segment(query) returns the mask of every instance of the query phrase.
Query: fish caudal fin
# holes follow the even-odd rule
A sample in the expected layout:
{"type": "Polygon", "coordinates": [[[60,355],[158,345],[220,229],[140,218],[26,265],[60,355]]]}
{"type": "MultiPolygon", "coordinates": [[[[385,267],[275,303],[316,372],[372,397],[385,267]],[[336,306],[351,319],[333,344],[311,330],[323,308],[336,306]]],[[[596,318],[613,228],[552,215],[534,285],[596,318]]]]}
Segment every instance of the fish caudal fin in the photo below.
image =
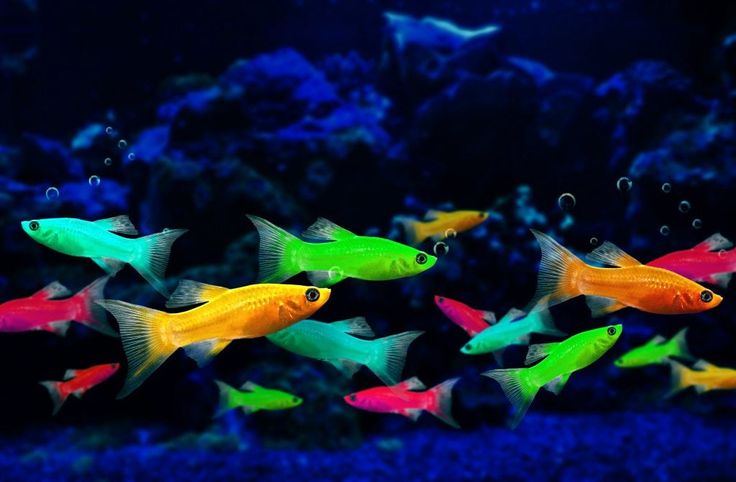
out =
{"type": "Polygon", "coordinates": [[[226,383],[219,380],[215,380],[219,393],[218,404],[216,408],[213,416],[214,418],[219,417],[236,407],[232,403],[232,394],[238,391],[226,383]]]}
{"type": "Polygon", "coordinates": [[[178,347],[166,339],[163,325],[171,315],[152,309],[116,300],[102,300],[97,302],[108,311],[117,319],[120,330],[121,339],[128,363],[128,371],[126,381],[117,398],[123,398],[140,386],[142,382],[156,370],[178,347]]]}
{"type": "Polygon", "coordinates": [[[568,336],[567,334],[558,329],[555,325],[553,319],[549,310],[545,309],[532,314],[535,318],[532,330],[534,333],[551,336],[562,337],[568,336]]]}
{"type": "Polygon", "coordinates": [[[510,423],[511,428],[516,428],[524,417],[539,389],[540,388],[529,380],[529,369],[520,368],[518,369],[499,369],[493,370],[483,373],[483,375],[492,378],[498,382],[514,408],[515,413],[510,423]]]}
{"type": "Polygon", "coordinates": [[[666,362],[670,365],[671,371],[671,384],[669,392],[665,394],[664,398],[670,398],[691,385],[689,381],[689,374],[691,371],[688,367],[674,360],[669,360],[666,362]]]}
{"type": "Polygon", "coordinates": [[[166,268],[168,263],[172,245],[178,238],[188,231],[185,229],[172,229],[161,232],[136,239],[136,249],[133,258],[130,262],[131,266],[162,295],[168,298],[170,294],[164,282],[166,268]]]}
{"type": "Polygon", "coordinates": [[[388,386],[393,386],[399,382],[404,365],[409,345],[419,336],[425,332],[421,331],[409,331],[402,333],[386,337],[371,341],[372,352],[369,359],[365,364],[382,382],[388,386]]]}
{"type": "Polygon", "coordinates": [[[427,237],[423,232],[421,222],[407,216],[396,216],[393,221],[400,223],[404,231],[405,239],[406,243],[412,246],[416,246],[422,243],[427,237]]]}
{"type": "Polygon", "coordinates": [[[254,215],[247,215],[257,229],[260,237],[259,250],[259,272],[258,281],[264,283],[279,283],[301,272],[296,257],[298,253],[298,247],[303,243],[300,239],[266,220],[254,215]]]}
{"type": "Polygon", "coordinates": [[[111,276],[104,276],[94,281],[75,295],[81,306],[81,315],[77,321],[82,324],[103,334],[114,337],[118,336],[117,331],[108,323],[105,309],[96,302],[104,298],[104,289],[111,276]]]}
{"type": "Polygon", "coordinates": [[[672,352],[671,356],[677,357],[687,361],[694,362],[698,359],[694,356],[693,356],[689,349],[686,338],[688,328],[686,327],[681,330],[674,336],[670,342],[672,346],[672,352]]]}
{"type": "Polygon", "coordinates": [[[586,267],[585,263],[549,236],[536,230],[531,230],[538,242],[541,250],[541,260],[539,269],[537,289],[535,295],[524,311],[531,313],[553,306],[580,295],[581,293],[573,281],[577,272],[586,267]]]}
{"type": "Polygon", "coordinates": [[[60,409],[66,400],[69,394],[61,390],[61,388],[64,382],[54,381],[43,381],[39,384],[48,390],[52,402],[53,408],[53,415],[57,414],[60,409]]]}
{"type": "Polygon", "coordinates": [[[432,388],[428,391],[430,399],[429,404],[425,410],[454,428],[461,428],[452,416],[452,392],[453,388],[460,379],[458,378],[453,378],[442,383],[432,388]]]}

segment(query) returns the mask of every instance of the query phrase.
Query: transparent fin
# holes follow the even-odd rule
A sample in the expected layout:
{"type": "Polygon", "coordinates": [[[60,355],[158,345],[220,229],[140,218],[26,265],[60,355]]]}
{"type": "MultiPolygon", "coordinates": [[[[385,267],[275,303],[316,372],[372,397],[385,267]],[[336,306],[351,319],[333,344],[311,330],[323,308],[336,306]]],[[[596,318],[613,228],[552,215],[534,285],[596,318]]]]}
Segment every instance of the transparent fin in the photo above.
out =
{"type": "Polygon", "coordinates": [[[174,292],[164,305],[168,308],[174,308],[190,306],[207,302],[229,291],[229,289],[222,287],[190,280],[181,280],[174,292]]]}
{"type": "Polygon", "coordinates": [[[114,217],[94,221],[94,224],[109,232],[128,235],[138,235],[138,231],[130,220],[126,214],[114,217]]]}
{"type": "Polygon", "coordinates": [[[337,241],[356,237],[356,235],[347,229],[343,228],[328,220],[321,217],[301,234],[303,238],[318,241],[337,241]]]}
{"type": "Polygon", "coordinates": [[[625,252],[613,243],[607,241],[587,255],[587,259],[605,265],[617,267],[630,267],[642,265],[642,263],[625,252]]]}
{"type": "Polygon", "coordinates": [[[39,299],[53,299],[65,297],[69,296],[73,293],[57,281],[53,281],[40,290],[31,295],[30,298],[39,299]]]}

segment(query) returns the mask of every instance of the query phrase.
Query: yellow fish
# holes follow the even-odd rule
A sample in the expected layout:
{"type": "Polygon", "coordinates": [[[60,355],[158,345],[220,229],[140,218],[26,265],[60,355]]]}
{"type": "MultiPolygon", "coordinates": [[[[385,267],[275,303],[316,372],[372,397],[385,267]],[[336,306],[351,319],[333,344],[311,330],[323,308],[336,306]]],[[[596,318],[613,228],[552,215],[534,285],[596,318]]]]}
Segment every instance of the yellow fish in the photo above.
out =
{"type": "Polygon", "coordinates": [[[97,302],[110,312],[118,321],[121,339],[128,363],[128,373],[126,382],[117,398],[122,398],[134,390],[171,355],[179,348],[183,348],[187,354],[201,365],[222,351],[234,339],[262,337],[281,330],[312,315],[329,300],[331,289],[294,285],[270,284],[259,284],[230,289],[183,279],[166,304],[168,308],[190,306],[196,304],[202,305],[180,313],[167,313],[117,300],[102,300],[97,302]]]}
{"type": "Polygon", "coordinates": [[[671,367],[671,389],[667,396],[671,396],[684,389],[693,386],[698,394],[712,390],[731,390],[736,389],[736,370],[729,368],[719,367],[703,360],[699,360],[694,364],[692,369],[674,360],[670,360],[669,363],[671,367]]]}
{"type": "Polygon", "coordinates": [[[400,222],[404,227],[407,243],[414,246],[418,245],[428,238],[436,241],[450,237],[454,237],[458,233],[472,229],[488,219],[488,213],[484,211],[461,210],[449,212],[434,210],[430,210],[425,214],[424,221],[421,221],[406,217],[397,217],[396,221],[400,222]]]}

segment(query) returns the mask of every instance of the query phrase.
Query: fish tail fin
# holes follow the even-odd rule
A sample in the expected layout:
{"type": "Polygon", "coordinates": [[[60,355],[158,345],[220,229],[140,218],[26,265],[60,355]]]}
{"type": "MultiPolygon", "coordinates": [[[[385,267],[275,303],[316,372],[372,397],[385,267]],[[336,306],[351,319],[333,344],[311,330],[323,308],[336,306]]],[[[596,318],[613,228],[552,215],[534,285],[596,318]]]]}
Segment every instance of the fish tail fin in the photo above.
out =
{"type": "Polygon", "coordinates": [[[164,282],[166,268],[169,260],[172,244],[181,236],[188,231],[185,229],[169,229],[162,232],[149,235],[135,240],[137,248],[130,263],[133,268],[160,293],[168,299],[170,293],[164,282]]]}
{"type": "Polygon", "coordinates": [[[52,402],[53,408],[53,415],[57,414],[60,409],[68,397],[68,393],[62,390],[63,382],[57,381],[43,381],[39,384],[48,390],[52,402]]]}
{"type": "Polygon", "coordinates": [[[128,363],[128,369],[126,381],[117,398],[123,398],[140,386],[142,382],[156,370],[178,347],[167,339],[165,322],[172,315],[145,307],[115,300],[102,300],[97,301],[117,319],[120,330],[120,336],[128,363]]]}
{"type": "Polygon", "coordinates": [[[535,322],[533,328],[533,332],[544,335],[560,337],[564,337],[568,335],[557,328],[549,310],[544,309],[535,314],[536,316],[535,322]]]}
{"type": "Polygon", "coordinates": [[[219,393],[218,404],[215,411],[213,417],[219,417],[234,408],[235,408],[232,403],[232,398],[231,394],[236,390],[229,385],[219,380],[215,380],[219,393]]]}
{"type": "Polygon", "coordinates": [[[496,369],[483,373],[483,375],[492,378],[498,382],[514,408],[515,413],[510,423],[511,428],[516,428],[523,418],[539,390],[539,386],[535,384],[529,379],[530,368],[519,368],[517,369],[496,369]]]}
{"type": "Polygon", "coordinates": [[[300,239],[266,220],[255,215],[247,215],[256,228],[260,236],[259,251],[259,272],[258,281],[264,283],[278,283],[288,279],[302,271],[298,263],[297,257],[299,248],[303,243],[300,239]]]}
{"type": "Polygon", "coordinates": [[[380,380],[388,386],[393,386],[399,382],[406,358],[409,345],[419,336],[425,332],[422,331],[409,331],[371,341],[372,352],[368,360],[365,364],[380,380]]]}
{"type": "Polygon", "coordinates": [[[118,333],[110,324],[107,320],[106,310],[96,302],[104,298],[104,291],[106,284],[111,277],[108,275],[97,279],[87,286],[78,292],[75,296],[80,304],[81,312],[78,322],[105,335],[117,337],[118,333]]]}
{"type": "Polygon", "coordinates": [[[690,383],[689,377],[690,369],[684,365],[674,360],[668,360],[671,370],[671,384],[669,392],[666,393],[664,398],[670,398],[693,384],[690,383]]]}
{"type": "Polygon", "coordinates": [[[673,345],[673,356],[692,362],[696,361],[698,359],[690,352],[686,337],[688,329],[689,328],[685,327],[676,334],[672,339],[670,343],[673,345]]]}
{"type": "Polygon", "coordinates": [[[419,245],[421,243],[428,237],[423,232],[421,222],[417,221],[417,220],[407,216],[397,216],[394,220],[401,225],[404,231],[406,243],[413,246],[419,245]]]}
{"type": "Polygon", "coordinates": [[[532,233],[538,241],[541,251],[541,260],[539,269],[537,290],[533,298],[524,310],[529,314],[553,306],[580,295],[581,293],[575,282],[576,274],[587,267],[584,262],[545,233],[532,229],[532,233]]]}
{"type": "Polygon", "coordinates": [[[454,428],[461,428],[452,415],[452,389],[461,378],[454,378],[445,381],[430,389],[429,391],[430,395],[429,404],[426,410],[433,415],[454,428]]]}

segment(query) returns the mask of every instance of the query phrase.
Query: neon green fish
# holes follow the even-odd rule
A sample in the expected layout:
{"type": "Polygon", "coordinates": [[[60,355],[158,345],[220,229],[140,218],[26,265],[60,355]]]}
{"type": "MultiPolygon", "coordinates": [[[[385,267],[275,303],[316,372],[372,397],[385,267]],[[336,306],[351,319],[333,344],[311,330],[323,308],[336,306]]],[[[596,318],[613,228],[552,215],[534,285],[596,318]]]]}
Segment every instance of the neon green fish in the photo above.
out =
{"type": "Polygon", "coordinates": [[[351,377],[365,364],[385,385],[395,385],[400,379],[409,346],[423,331],[410,331],[374,340],[359,339],[355,335],[371,339],[375,335],[364,318],[360,317],[328,323],[311,320],[304,320],[267,336],[271,342],[284,349],[300,355],[330,363],[347,376],[351,377]]]}
{"type": "Polygon", "coordinates": [[[221,381],[215,380],[219,390],[219,403],[214,416],[217,417],[233,409],[240,408],[247,414],[253,413],[260,410],[265,410],[272,411],[290,409],[298,406],[304,401],[301,398],[289,393],[275,389],[267,389],[249,381],[237,389],[221,381]]]}
{"type": "Polygon", "coordinates": [[[118,216],[96,221],[89,221],[73,218],[53,218],[25,221],[21,221],[22,228],[34,241],[56,251],[72,256],[90,258],[110,275],[115,275],[127,262],[162,295],[168,297],[169,293],[163,280],[173,241],[188,231],[183,229],[174,229],[134,239],[123,237],[118,234],[137,235],[138,232],[127,216],[118,216]]]}
{"type": "Polygon", "coordinates": [[[264,219],[248,215],[260,234],[259,262],[260,266],[259,281],[269,283],[281,282],[305,270],[312,284],[319,287],[329,287],[347,278],[353,278],[375,281],[382,281],[414,276],[432,267],[436,262],[437,258],[424,252],[403,244],[387,239],[377,237],[359,236],[323,218],[319,219],[302,234],[305,238],[322,242],[312,243],[303,241],[264,219]]]}
{"type": "Polygon", "coordinates": [[[491,370],[482,374],[495,380],[499,383],[515,409],[515,414],[510,427],[515,428],[520,423],[538,391],[542,387],[557,395],[564,387],[572,373],[588,366],[605,354],[617,341],[622,331],[622,324],[585,331],[560,342],[534,345],[530,346],[525,362],[527,365],[544,358],[542,362],[532,367],[526,368],[491,370]]]}
{"type": "Polygon", "coordinates": [[[634,348],[613,362],[615,365],[622,368],[629,368],[640,367],[653,364],[666,364],[672,356],[678,358],[693,362],[697,360],[689,351],[686,339],[687,327],[680,331],[668,341],[663,336],[657,335],[644,345],[634,348]]]}

